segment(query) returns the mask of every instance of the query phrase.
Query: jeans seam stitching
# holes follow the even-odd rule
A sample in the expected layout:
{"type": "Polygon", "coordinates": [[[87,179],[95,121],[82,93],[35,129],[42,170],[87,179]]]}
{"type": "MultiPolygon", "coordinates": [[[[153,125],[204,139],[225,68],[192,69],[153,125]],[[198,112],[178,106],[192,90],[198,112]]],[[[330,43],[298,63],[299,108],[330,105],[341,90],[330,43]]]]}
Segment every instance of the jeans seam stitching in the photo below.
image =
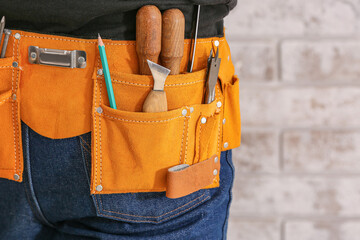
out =
{"type": "Polygon", "coordinates": [[[146,216],[134,215],[118,212],[113,211],[105,210],[102,205],[101,195],[99,195],[99,198],[102,211],[106,211],[106,212],[119,214],[129,216],[135,217],[150,218],[159,218],[170,213],[175,211],[189,204],[194,201],[202,198],[205,194],[204,192],[202,195],[179,207],[175,209],[158,216],[146,216]]]}
{"type": "Polygon", "coordinates": [[[33,187],[32,182],[31,172],[30,161],[29,141],[30,137],[29,132],[29,128],[30,127],[26,126],[26,143],[26,152],[27,152],[26,156],[27,168],[28,184],[31,196],[35,207],[37,211],[37,215],[39,215],[39,216],[45,224],[51,227],[54,227],[54,225],[47,220],[42,211],[38,201],[37,200],[33,187]]]}
{"type": "Polygon", "coordinates": [[[182,211],[170,216],[159,221],[142,220],[132,220],[124,218],[114,216],[110,215],[105,215],[107,214],[100,213],[100,215],[105,216],[106,216],[118,219],[125,220],[133,222],[147,222],[160,223],[166,220],[182,213],[183,212],[184,212],[198,205],[206,200],[210,198],[210,196],[208,196],[201,201],[182,211]]]}

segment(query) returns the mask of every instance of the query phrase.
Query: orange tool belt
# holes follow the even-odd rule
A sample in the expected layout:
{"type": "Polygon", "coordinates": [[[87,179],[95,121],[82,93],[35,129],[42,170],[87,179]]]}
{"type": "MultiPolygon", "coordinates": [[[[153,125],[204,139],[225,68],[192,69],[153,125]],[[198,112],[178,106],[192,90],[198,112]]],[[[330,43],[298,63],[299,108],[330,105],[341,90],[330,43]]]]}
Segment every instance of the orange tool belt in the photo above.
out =
{"type": "MultiPolygon", "coordinates": [[[[150,113],[141,112],[143,102],[152,88],[153,81],[151,76],[138,75],[138,61],[135,48],[135,41],[120,41],[104,40],[116,102],[117,110],[110,108],[104,78],[101,74],[101,63],[96,39],[81,39],[12,30],[5,58],[0,59],[0,177],[22,182],[23,158],[20,119],[36,132],[48,138],[57,139],[73,137],[92,131],[92,157],[91,194],[168,191],[171,198],[185,195],[199,188],[213,188],[219,186],[220,152],[240,146],[239,84],[231,61],[230,50],[225,38],[216,38],[198,39],[193,72],[168,76],[165,83],[168,106],[168,112],[150,113]],[[86,52],[86,68],[68,68],[35,64],[29,63],[29,46],[37,46],[41,48],[69,50],[81,50],[86,52]],[[207,59],[211,49],[216,49],[215,44],[218,40],[221,63],[216,91],[215,101],[209,104],[203,104],[207,59]],[[167,169],[182,164],[190,165],[186,170],[170,172],[167,169]]],[[[184,55],[181,65],[181,72],[186,72],[190,47],[190,40],[185,40],[184,55]]]]}

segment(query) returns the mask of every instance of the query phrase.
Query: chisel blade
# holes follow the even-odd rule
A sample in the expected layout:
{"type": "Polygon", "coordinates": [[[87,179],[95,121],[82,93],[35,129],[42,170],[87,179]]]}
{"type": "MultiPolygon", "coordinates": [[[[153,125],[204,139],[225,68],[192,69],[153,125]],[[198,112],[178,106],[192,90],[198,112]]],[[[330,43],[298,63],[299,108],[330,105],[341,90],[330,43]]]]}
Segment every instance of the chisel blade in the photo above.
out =
{"type": "Polygon", "coordinates": [[[154,80],[154,85],[153,90],[159,91],[163,91],[164,89],[165,81],[170,72],[170,70],[164,67],[149,60],[147,60],[148,64],[154,80]]]}

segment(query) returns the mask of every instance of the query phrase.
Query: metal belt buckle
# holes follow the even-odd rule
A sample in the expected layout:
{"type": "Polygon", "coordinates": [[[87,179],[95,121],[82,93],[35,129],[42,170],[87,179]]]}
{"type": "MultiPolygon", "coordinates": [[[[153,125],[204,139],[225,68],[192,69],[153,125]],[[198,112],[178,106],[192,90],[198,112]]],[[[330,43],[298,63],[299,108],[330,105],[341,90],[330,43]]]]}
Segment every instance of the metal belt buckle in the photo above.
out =
{"type": "Polygon", "coordinates": [[[75,50],[71,51],[67,50],[40,48],[37,46],[30,46],[28,55],[30,63],[43,65],[63,67],[72,68],[86,68],[86,51],[75,50]]]}

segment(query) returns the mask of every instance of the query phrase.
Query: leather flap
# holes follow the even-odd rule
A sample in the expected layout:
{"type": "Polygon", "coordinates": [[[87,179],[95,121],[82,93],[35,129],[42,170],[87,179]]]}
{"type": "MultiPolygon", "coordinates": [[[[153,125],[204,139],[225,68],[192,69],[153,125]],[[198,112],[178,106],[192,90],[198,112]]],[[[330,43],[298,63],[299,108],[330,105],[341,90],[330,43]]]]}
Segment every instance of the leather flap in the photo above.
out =
{"type": "Polygon", "coordinates": [[[215,179],[216,175],[220,173],[220,157],[214,155],[208,159],[192,165],[183,164],[179,165],[173,167],[168,169],[167,175],[167,179],[166,196],[169,198],[179,198],[187,195],[203,188],[212,183],[215,179]]]}

